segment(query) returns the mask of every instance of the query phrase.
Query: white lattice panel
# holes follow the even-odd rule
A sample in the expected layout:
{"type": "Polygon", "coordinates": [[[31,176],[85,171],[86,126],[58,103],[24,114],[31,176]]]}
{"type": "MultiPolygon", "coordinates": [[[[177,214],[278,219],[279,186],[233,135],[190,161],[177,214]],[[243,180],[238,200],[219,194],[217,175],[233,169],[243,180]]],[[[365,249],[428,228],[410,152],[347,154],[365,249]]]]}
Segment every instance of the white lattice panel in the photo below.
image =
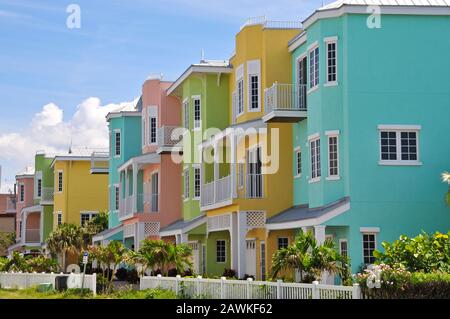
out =
{"type": "Polygon", "coordinates": [[[227,214],[228,215],[221,215],[209,217],[208,216],[207,223],[208,232],[212,231],[216,231],[228,229],[231,227],[231,215],[227,214]]]}
{"type": "Polygon", "coordinates": [[[266,219],[265,212],[248,212],[246,213],[246,217],[247,227],[250,228],[263,228],[265,227],[266,219]]]}
{"type": "Polygon", "coordinates": [[[133,237],[135,237],[135,225],[137,224],[130,224],[123,226],[123,228],[124,238],[133,237]]]}
{"type": "Polygon", "coordinates": [[[151,236],[155,236],[159,235],[160,227],[160,223],[158,222],[146,222],[144,225],[144,232],[146,237],[151,236]]]}

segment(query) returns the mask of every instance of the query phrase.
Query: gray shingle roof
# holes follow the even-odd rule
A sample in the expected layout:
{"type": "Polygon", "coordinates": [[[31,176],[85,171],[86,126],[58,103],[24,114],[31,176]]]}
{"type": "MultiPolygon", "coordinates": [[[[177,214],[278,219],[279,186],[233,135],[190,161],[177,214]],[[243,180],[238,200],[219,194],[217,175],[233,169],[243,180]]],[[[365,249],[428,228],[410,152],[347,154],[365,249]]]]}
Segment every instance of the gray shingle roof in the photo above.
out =
{"type": "Polygon", "coordinates": [[[344,198],[323,206],[315,208],[309,208],[309,205],[300,205],[292,207],[277,215],[267,219],[266,223],[271,224],[289,222],[309,219],[319,217],[345,204],[349,203],[350,199],[349,197],[344,197],[344,198]]]}

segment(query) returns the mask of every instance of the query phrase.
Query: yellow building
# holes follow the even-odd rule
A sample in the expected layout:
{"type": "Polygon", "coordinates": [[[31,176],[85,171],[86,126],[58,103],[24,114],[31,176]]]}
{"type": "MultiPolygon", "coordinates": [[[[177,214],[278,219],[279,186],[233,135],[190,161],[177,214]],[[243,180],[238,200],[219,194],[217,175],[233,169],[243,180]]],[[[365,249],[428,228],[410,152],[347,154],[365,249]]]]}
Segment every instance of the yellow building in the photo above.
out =
{"type": "Polygon", "coordinates": [[[229,78],[230,96],[230,126],[218,133],[212,133],[210,138],[203,141],[202,146],[203,156],[201,209],[206,213],[207,219],[208,254],[207,273],[220,274],[226,268],[235,269],[239,278],[249,275],[261,279],[265,279],[273,252],[292,240],[292,234],[286,232],[269,234],[265,227],[265,220],[291,207],[293,202],[293,164],[291,156],[285,156],[292,153],[292,126],[287,116],[285,120],[275,120],[280,116],[289,115],[290,109],[274,115],[273,100],[283,98],[272,94],[275,83],[291,83],[291,58],[287,47],[289,40],[299,33],[299,23],[291,22],[274,22],[263,20],[255,20],[247,22],[236,36],[236,51],[230,60],[233,70],[229,78]]]}
{"type": "Polygon", "coordinates": [[[57,228],[59,224],[68,223],[82,226],[83,224],[101,211],[107,211],[108,207],[108,175],[102,174],[91,174],[91,158],[92,150],[86,149],[73,149],[70,154],[60,155],[56,156],[52,163],[55,178],[54,185],[54,219],[53,229],[57,228]]]}

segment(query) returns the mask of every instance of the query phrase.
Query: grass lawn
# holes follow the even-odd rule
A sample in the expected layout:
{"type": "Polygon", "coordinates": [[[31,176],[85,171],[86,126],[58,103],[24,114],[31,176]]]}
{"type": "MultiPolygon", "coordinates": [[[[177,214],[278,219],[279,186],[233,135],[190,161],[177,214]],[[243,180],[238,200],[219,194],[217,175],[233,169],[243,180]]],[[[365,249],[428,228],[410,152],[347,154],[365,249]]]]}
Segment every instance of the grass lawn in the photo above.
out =
{"type": "MultiPolygon", "coordinates": [[[[27,289],[20,290],[12,289],[0,289],[0,299],[81,299],[80,290],[69,290],[65,292],[58,292],[54,291],[50,292],[39,292],[34,288],[27,289]]],[[[140,291],[132,290],[122,290],[110,294],[100,295],[93,297],[91,293],[85,293],[84,298],[87,299],[176,299],[176,295],[171,291],[155,289],[154,289],[140,291]]]]}

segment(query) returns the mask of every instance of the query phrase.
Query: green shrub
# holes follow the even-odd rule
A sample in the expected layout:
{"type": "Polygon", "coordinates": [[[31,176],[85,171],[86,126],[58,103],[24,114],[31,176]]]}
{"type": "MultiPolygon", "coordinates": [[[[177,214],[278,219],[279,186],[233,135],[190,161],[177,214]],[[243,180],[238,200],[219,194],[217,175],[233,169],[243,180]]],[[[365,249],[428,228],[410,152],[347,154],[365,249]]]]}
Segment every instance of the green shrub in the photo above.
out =
{"type": "Polygon", "coordinates": [[[403,235],[397,240],[392,243],[384,242],[382,244],[385,252],[375,251],[376,263],[383,263],[391,266],[398,265],[403,265],[409,272],[424,272],[428,273],[436,271],[450,273],[450,233],[444,234],[437,232],[431,235],[424,232],[413,239],[403,235]]]}
{"type": "Polygon", "coordinates": [[[177,298],[175,292],[167,290],[157,289],[147,289],[149,290],[144,290],[140,291],[136,290],[123,290],[115,292],[112,296],[113,298],[122,299],[175,299],[177,298]]]}

